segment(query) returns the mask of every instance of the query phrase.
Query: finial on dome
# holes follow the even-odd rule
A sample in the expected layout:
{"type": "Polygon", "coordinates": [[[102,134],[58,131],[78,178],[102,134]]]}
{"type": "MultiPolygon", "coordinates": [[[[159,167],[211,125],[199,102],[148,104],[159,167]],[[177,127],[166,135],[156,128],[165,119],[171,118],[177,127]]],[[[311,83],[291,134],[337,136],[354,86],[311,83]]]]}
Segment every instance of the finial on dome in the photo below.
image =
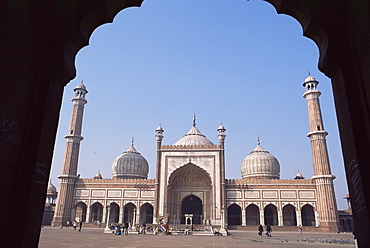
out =
{"type": "Polygon", "coordinates": [[[310,76],[310,70],[308,70],[308,76],[310,76]]]}
{"type": "Polygon", "coordinates": [[[134,147],[134,137],[132,136],[131,146],[134,147]]]}
{"type": "Polygon", "coordinates": [[[194,128],[196,125],[196,114],[194,112],[193,123],[194,128]]]}
{"type": "Polygon", "coordinates": [[[260,138],[258,134],[257,139],[257,145],[260,145],[260,138]]]}

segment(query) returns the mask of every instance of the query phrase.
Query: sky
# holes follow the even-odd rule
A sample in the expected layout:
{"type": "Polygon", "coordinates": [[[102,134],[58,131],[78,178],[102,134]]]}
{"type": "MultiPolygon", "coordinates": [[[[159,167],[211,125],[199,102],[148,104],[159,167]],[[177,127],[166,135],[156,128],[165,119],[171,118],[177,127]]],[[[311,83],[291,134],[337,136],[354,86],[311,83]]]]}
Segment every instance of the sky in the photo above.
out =
{"type": "Polygon", "coordinates": [[[347,209],[346,201],[342,199],[348,193],[345,177],[341,148],[330,80],[318,70],[319,51],[314,42],[303,36],[303,31],[298,21],[287,15],[278,14],[272,5],[261,0],[145,0],[140,8],[135,7],[122,10],[111,24],[105,24],[94,31],[87,46],[79,51],[76,58],[77,75],[65,88],[52,165],[51,180],[54,185],[59,186],[58,176],[62,167],[65,145],[64,137],[67,133],[72,109],[73,89],[83,81],[89,92],[85,98],[89,101],[85,106],[78,172],[82,178],[92,178],[99,170],[104,178],[111,178],[111,167],[114,159],[129,148],[134,136],[134,147],[150,162],[149,178],[155,178],[155,155],[156,149],[155,130],[160,123],[165,131],[163,145],[172,145],[189,131],[192,125],[192,119],[195,112],[197,127],[213,144],[218,144],[217,129],[221,122],[226,127],[226,178],[231,179],[241,179],[240,166],[243,160],[256,146],[258,135],[262,146],[279,160],[282,179],[293,179],[298,170],[307,178],[313,177],[310,142],[306,135],[309,131],[306,100],[302,97],[304,90],[302,84],[309,73],[319,81],[318,89],[322,92],[320,99],[325,129],[328,133],[327,142],[332,172],[337,177],[334,182],[339,209],[347,209]]]}

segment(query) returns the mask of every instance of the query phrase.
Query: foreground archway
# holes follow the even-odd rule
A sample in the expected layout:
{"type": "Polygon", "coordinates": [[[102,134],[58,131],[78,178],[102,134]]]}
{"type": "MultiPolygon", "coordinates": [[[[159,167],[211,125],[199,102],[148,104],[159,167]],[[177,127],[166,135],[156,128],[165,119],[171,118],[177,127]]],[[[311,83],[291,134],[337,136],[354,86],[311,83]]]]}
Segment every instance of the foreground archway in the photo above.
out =
{"type": "Polygon", "coordinates": [[[297,226],[297,222],[296,215],[295,207],[289,204],[288,204],[283,207],[283,226],[297,226]]]}
{"type": "Polygon", "coordinates": [[[99,203],[95,203],[90,206],[90,217],[89,222],[93,223],[97,221],[103,222],[103,206],[99,203]]]}
{"type": "Polygon", "coordinates": [[[142,222],[149,223],[153,223],[153,206],[147,202],[140,207],[140,223],[144,223],[142,222]]]}
{"type": "MultiPolygon", "coordinates": [[[[3,204],[0,210],[0,219],[5,223],[25,223],[17,233],[4,226],[0,231],[7,238],[3,240],[3,246],[37,245],[46,189],[47,185],[63,88],[75,76],[74,59],[77,51],[88,43],[88,39],[96,27],[112,20],[119,11],[129,6],[140,5],[141,1],[132,0],[83,2],[76,4],[74,2],[58,5],[53,1],[28,1],[28,8],[10,8],[5,1],[1,9],[5,14],[1,16],[2,20],[1,25],[5,25],[1,46],[6,52],[2,57],[5,66],[1,72],[2,83],[0,91],[3,95],[0,104],[3,108],[3,116],[17,123],[17,135],[22,138],[13,144],[1,143],[2,156],[0,160],[2,171],[2,191],[4,198],[12,202],[22,202],[24,211],[18,212],[11,205],[3,204]],[[14,82],[23,90],[14,93],[14,82]],[[16,23],[23,24],[25,19],[30,25],[12,25],[16,23]],[[57,20],[70,20],[70,22],[61,22],[57,20]],[[15,240],[12,235],[18,235],[15,240]],[[28,35],[37,33],[41,35],[28,35]]],[[[317,2],[311,1],[267,0],[277,9],[278,13],[285,13],[297,19],[303,27],[304,34],[314,40],[320,49],[320,70],[332,79],[335,101],[340,129],[347,176],[354,213],[359,244],[364,247],[370,247],[367,231],[370,227],[370,181],[368,181],[370,157],[366,148],[370,146],[370,137],[366,134],[370,133],[369,89],[370,74],[367,69],[370,65],[370,56],[368,48],[369,24],[368,1],[363,0],[342,2],[334,1],[317,2]]]]}
{"type": "Polygon", "coordinates": [[[133,203],[129,203],[124,206],[124,217],[123,215],[124,220],[122,221],[130,221],[128,222],[132,224],[130,225],[135,225],[136,211],[136,207],[133,203]]]}

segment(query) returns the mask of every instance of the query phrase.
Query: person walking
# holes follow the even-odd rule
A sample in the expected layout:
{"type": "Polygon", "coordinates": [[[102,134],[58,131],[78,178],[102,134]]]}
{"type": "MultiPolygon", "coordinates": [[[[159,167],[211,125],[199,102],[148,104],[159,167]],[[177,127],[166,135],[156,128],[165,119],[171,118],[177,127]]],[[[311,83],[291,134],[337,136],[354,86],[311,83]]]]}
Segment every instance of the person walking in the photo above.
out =
{"type": "Polygon", "coordinates": [[[268,224],[266,227],[266,232],[267,230],[266,234],[268,237],[272,237],[271,236],[272,229],[270,225],[268,224]]]}
{"type": "Polygon", "coordinates": [[[143,234],[146,234],[146,223],[144,222],[143,221],[142,226],[143,230],[142,231],[143,234]]]}
{"type": "Polygon", "coordinates": [[[82,221],[80,221],[79,224],[79,230],[77,231],[81,232],[82,226],[82,221]]]}
{"type": "Polygon", "coordinates": [[[264,230],[263,229],[262,225],[259,225],[258,230],[258,234],[261,238],[262,236],[262,234],[264,230]]]}
{"type": "Polygon", "coordinates": [[[128,235],[129,223],[127,219],[124,224],[124,235],[128,235]]]}
{"type": "Polygon", "coordinates": [[[302,226],[301,224],[298,228],[300,236],[301,234],[302,236],[302,226]]]}

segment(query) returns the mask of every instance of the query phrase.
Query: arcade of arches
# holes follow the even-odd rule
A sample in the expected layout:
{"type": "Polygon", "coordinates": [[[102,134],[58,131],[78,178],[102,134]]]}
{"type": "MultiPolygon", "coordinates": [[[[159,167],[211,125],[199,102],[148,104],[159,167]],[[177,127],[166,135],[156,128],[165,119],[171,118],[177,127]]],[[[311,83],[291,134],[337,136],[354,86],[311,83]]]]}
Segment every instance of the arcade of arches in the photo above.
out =
{"type": "Polygon", "coordinates": [[[239,205],[235,204],[231,204],[227,209],[228,215],[227,213],[228,219],[227,218],[228,225],[241,225],[246,222],[246,226],[268,225],[275,226],[297,226],[297,218],[301,218],[299,222],[303,226],[316,226],[315,218],[314,213],[314,207],[308,204],[304,205],[300,210],[301,215],[298,215],[296,210],[294,206],[288,204],[283,207],[281,216],[278,215],[277,207],[275,205],[269,204],[263,208],[262,214],[257,205],[251,204],[243,211],[239,205]]]}

